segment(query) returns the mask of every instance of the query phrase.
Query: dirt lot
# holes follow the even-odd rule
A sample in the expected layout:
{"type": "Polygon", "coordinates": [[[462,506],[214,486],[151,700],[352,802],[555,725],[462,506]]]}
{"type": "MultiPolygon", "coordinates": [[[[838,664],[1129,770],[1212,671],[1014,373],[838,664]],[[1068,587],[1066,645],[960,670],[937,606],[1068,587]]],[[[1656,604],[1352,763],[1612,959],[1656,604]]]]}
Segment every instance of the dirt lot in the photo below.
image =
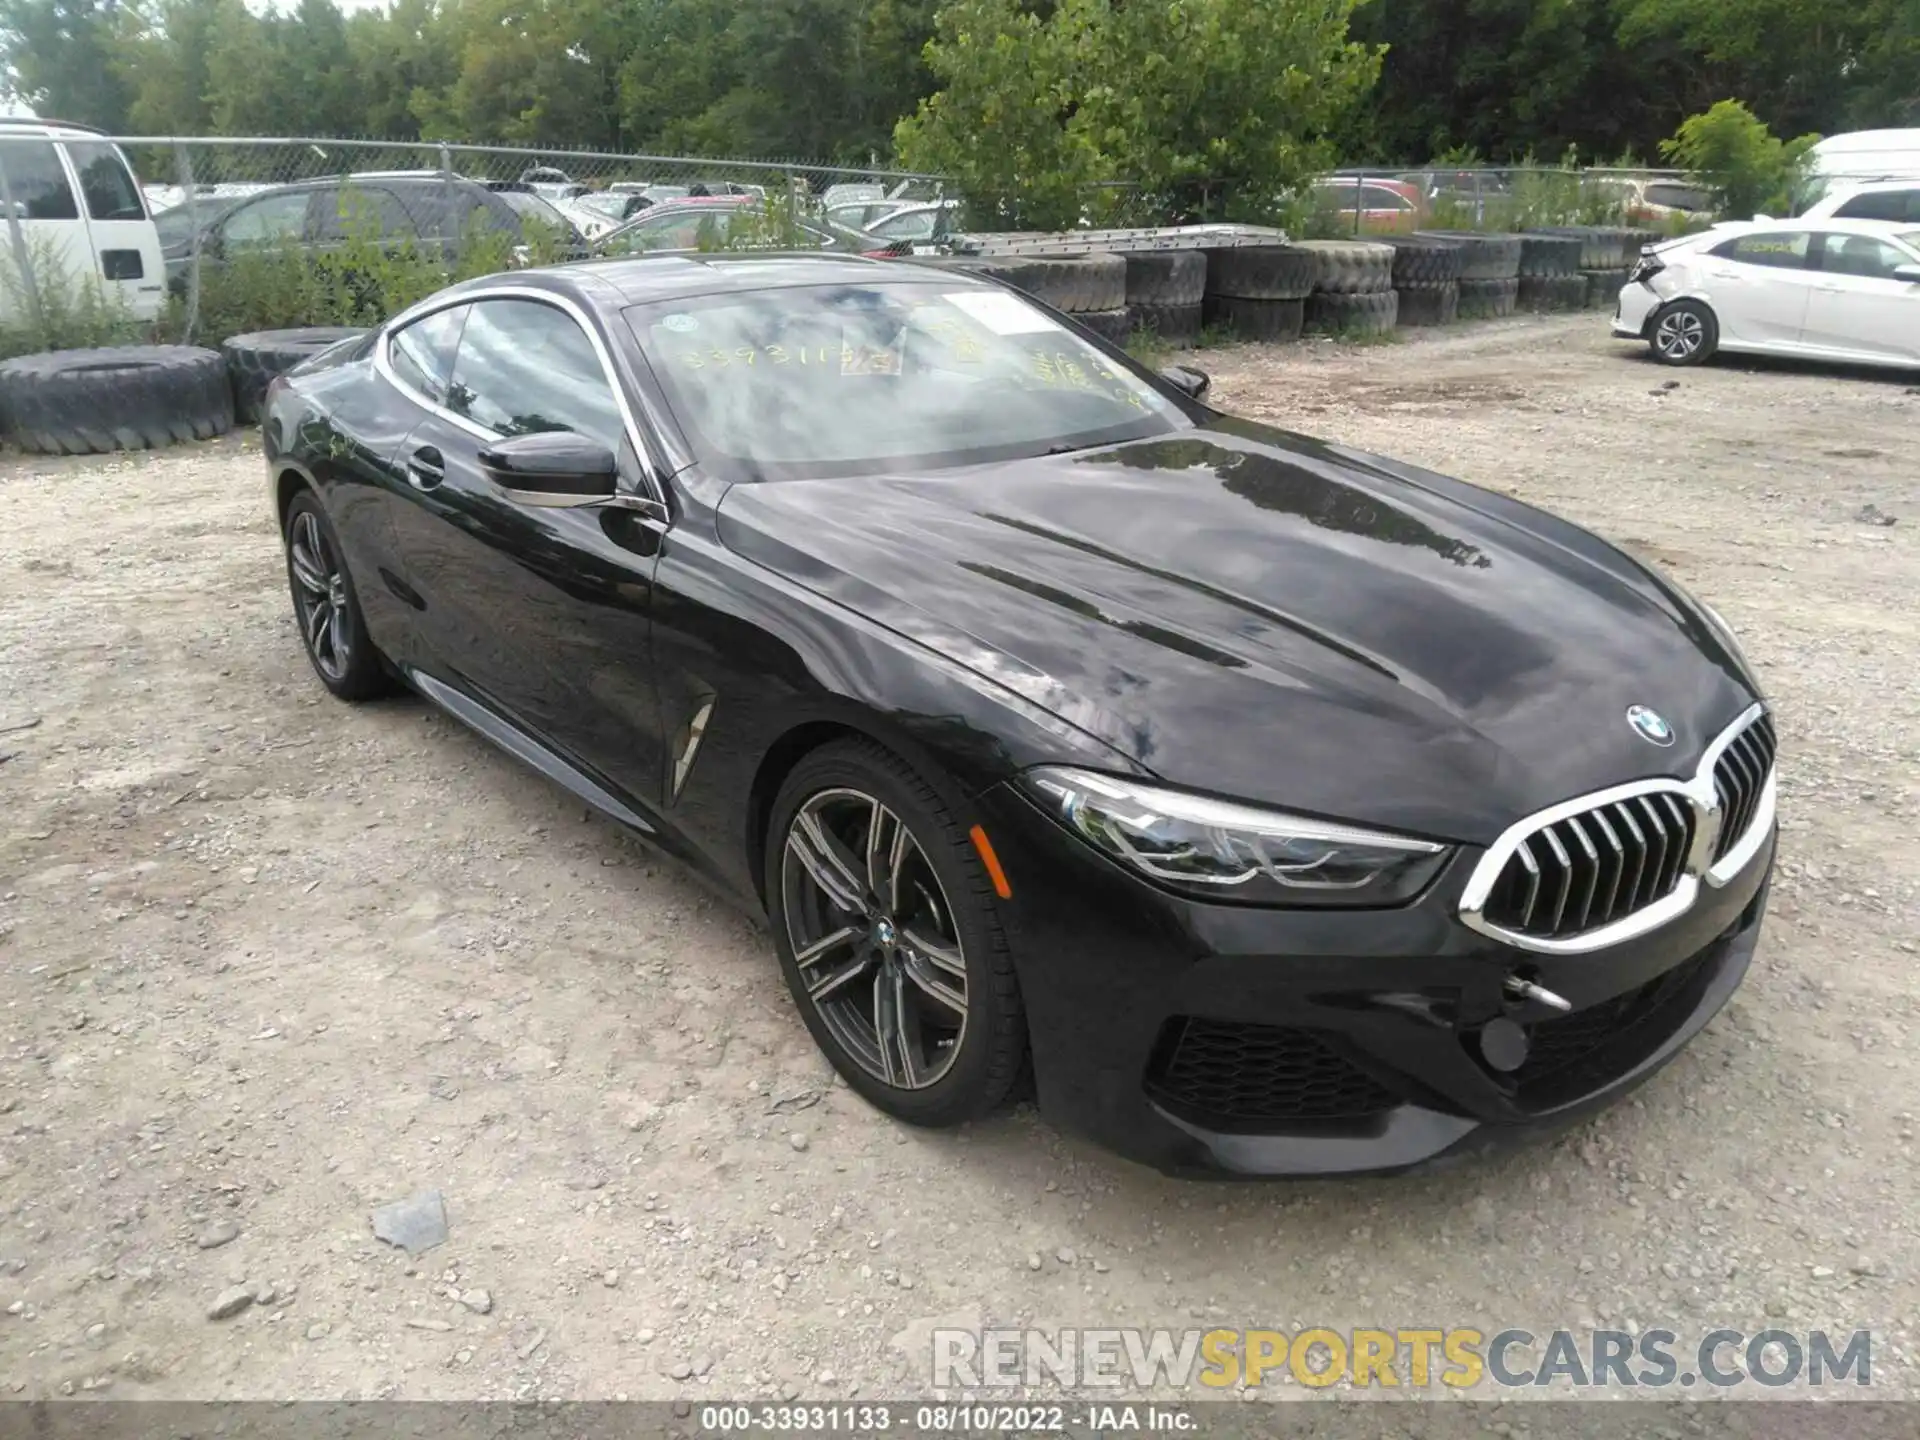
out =
{"type": "Polygon", "coordinates": [[[1610,1325],[1875,1330],[1875,1391],[1918,1393],[1920,966],[1920,392],[1911,378],[1729,364],[1676,374],[1613,345],[1593,316],[1499,323],[1391,345],[1216,351],[1204,358],[1226,407],[1450,471],[1563,511],[1671,569],[1739,630],[1781,710],[1785,841],[1770,926],[1748,985],[1698,1043],[1633,1102],[1555,1143],[1438,1177],[1355,1183],[1191,1186],[1114,1161],[1023,1110],[961,1134],[919,1134],[885,1121],[831,1081],[783,991],[767,940],[679,873],[417,700],[353,709],[327,699],[298,650],[252,437],[132,459],[0,465],[0,1311],[0,1394],[186,1397],[836,1397],[923,1394],[927,1322],[1062,1325],[1610,1325]],[[444,1192],[452,1239],[412,1264],[369,1233],[370,1208],[430,1187],[444,1192]],[[232,1319],[209,1319],[217,1295],[238,1284],[260,1296],[232,1319]]]}

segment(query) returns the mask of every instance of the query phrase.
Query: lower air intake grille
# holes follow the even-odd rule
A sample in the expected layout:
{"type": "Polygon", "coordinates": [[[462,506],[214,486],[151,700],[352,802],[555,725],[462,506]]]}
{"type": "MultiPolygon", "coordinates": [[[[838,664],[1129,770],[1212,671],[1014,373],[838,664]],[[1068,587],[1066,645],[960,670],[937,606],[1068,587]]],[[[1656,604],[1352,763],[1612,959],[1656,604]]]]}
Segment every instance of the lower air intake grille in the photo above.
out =
{"type": "Polygon", "coordinates": [[[1489,921],[1509,931],[1548,939],[1570,936],[1621,920],[1673,893],[1694,840],[1695,812],[1683,795],[1661,791],[1618,800],[1544,825],[1523,840],[1502,870],[1483,911],[1489,921]]]}
{"type": "Polygon", "coordinates": [[[1167,1022],[1150,1060],[1145,1083],[1148,1094],[1172,1112],[1208,1128],[1246,1133],[1280,1129],[1292,1124],[1365,1121],[1397,1107],[1401,1097],[1358,1068],[1311,1029],[1178,1017],[1167,1022]]]}

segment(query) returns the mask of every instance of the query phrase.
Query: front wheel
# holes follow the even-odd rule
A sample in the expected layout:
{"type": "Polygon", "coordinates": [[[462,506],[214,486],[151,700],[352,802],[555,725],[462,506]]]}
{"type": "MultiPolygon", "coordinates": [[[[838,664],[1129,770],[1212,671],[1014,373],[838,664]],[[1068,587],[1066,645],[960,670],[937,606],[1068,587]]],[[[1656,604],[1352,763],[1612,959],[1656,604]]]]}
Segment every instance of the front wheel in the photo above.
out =
{"type": "Polygon", "coordinates": [[[815,1042],[852,1088],[891,1116],[919,1125],[948,1126],[983,1116],[1006,1099],[1022,1069],[1027,1038],[1018,987],[988,878],[967,833],[932,786],[899,758],[871,743],[848,740],[807,755],[787,778],[775,800],[764,862],[768,908],[785,977],[815,1042]]]}
{"type": "Polygon", "coordinates": [[[1649,340],[1654,358],[1665,365],[1683,366],[1700,365],[1714,353],[1718,342],[1717,320],[1710,308],[1698,301],[1681,299],[1662,309],[1655,318],[1649,340]]]}

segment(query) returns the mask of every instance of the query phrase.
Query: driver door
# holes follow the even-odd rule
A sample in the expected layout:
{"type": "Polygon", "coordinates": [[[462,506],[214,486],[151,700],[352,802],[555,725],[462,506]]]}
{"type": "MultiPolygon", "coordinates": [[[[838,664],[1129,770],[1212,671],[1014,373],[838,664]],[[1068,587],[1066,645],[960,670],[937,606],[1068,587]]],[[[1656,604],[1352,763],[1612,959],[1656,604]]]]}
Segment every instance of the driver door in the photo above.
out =
{"type": "Polygon", "coordinates": [[[624,494],[644,493],[644,472],[609,374],[589,336],[570,312],[540,299],[499,297],[474,300],[458,336],[443,401],[422,405],[422,418],[402,448],[411,492],[395,514],[396,545],[417,603],[417,625],[430,669],[618,792],[651,806],[658,803],[662,765],[649,616],[662,523],[629,508],[603,505],[568,508],[532,506],[512,500],[481,461],[482,452],[498,439],[542,431],[570,431],[605,444],[616,455],[624,494]]]}

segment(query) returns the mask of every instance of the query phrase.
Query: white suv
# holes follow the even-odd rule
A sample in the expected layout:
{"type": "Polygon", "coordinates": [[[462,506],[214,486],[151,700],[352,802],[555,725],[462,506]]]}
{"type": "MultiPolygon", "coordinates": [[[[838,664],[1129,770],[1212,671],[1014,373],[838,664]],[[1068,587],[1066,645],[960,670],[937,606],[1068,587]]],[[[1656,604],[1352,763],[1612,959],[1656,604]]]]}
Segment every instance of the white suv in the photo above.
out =
{"type": "Polygon", "coordinates": [[[65,122],[0,116],[0,192],[12,205],[0,204],[0,324],[19,321],[31,293],[20,275],[23,249],[34,287],[44,295],[58,286],[69,303],[91,284],[137,320],[157,317],[165,298],[165,272],[158,235],[125,154],[90,128],[65,122]]]}
{"type": "Polygon", "coordinates": [[[1800,219],[1827,218],[1874,220],[1920,227],[1920,178],[1848,185],[1844,183],[1810,207],[1800,219]]]}

